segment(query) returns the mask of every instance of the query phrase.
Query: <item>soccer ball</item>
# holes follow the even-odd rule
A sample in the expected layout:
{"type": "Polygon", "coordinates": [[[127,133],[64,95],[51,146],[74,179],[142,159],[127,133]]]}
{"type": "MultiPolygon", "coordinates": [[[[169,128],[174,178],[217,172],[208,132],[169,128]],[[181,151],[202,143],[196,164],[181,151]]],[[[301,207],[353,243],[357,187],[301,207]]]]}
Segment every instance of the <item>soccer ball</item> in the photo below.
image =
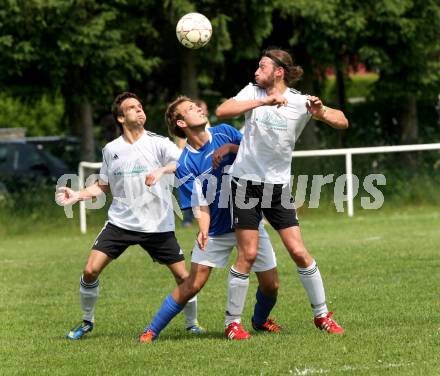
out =
{"type": "Polygon", "coordinates": [[[193,49],[198,49],[206,45],[209,41],[211,37],[212,33],[212,27],[210,22],[207,17],[199,13],[188,13],[181,18],[178,22],[176,28],[176,32],[177,38],[182,45],[188,48],[193,49]]]}

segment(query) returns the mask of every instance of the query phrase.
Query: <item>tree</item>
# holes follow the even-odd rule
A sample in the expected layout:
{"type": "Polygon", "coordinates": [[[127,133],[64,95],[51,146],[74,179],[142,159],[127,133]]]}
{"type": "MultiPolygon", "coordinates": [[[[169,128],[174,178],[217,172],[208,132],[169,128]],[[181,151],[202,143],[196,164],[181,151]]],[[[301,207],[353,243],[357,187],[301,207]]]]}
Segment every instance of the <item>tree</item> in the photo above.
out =
{"type": "Polygon", "coordinates": [[[65,100],[65,107],[69,124],[73,132],[81,136],[82,142],[82,159],[94,160],[93,105],[112,96],[116,90],[125,89],[129,78],[139,80],[159,64],[160,60],[157,56],[146,56],[137,44],[137,38],[147,33],[154,38],[157,34],[145,13],[147,9],[154,9],[155,1],[143,1],[143,8],[133,6],[130,0],[117,0],[104,2],[92,0],[57,0],[47,1],[31,0],[26,1],[10,0],[0,12],[0,23],[3,31],[0,41],[2,52],[0,59],[0,82],[7,84],[35,89],[49,90],[53,93],[61,93],[65,100]]]}
{"type": "Polygon", "coordinates": [[[174,59],[164,59],[164,69],[168,70],[177,63],[180,74],[180,89],[182,93],[194,97],[199,97],[200,85],[204,88],[216,87],[218,91],[223,89],[222,83],[231,81],[229,74],[232,69],[224,61],[234,64],[243,59],[255,58],[259,53],[263,39],[272,31],[271,16],[273,6],[271,1],[267,0],[262,1],[254,0],[246,1],[242,0],[217,2],[210,0],[189,1],[185,0],[166,0],[163,4],[165,27],[171,29],[172,33],[168,35],[166,45],[171,47],[174,43],[176,47],[172,50],[174,59]],[[214,30],[211,40],[207,46],[199,50],[189,50],[177,44],[174,30],[179,18],[189,12],[199,12],[207,16],[210,20],[214,30]]]}
{"type": "MultiPolygon", "coordinates": [[[[337,92],[338,102],[336,106],[346,112],[346,95],[345,84],[347,68],[356,52],[357,41],[362,31],[365,27],[366,21],[361,2],[353,0],[334,0],[330,1],[318,0],[311,1],[301,0],[284,0],[276,2],[275,6],[279,13],[274,24],[274,31],[278,30],[276,25],[284,25],[281,31],[284,35],[284,39],[293,51],[296,62],[304,68],[304,77],[302,81],[302,89],[306,92],[311,92],[319,94],[321,83],[325,78],[326,68],[333,68],[336,74],[337,92]]],[[[317,144],[316,129],[313,125],[307,128],[302,140],[307,142],[307,147],[313,147],[317,144]]],[[[343,144],[341,132],[339,142],[343,144]]]]}
{"type": "Polygon", "coordinates": [[[399,141],[403,143],[411,143],[418,142],[419,138],[417,107],[417,101],[424,98],[434,98],[439,94],[440,80],[440,47],[437,41],[439,36],[440,18],[440,2],[433,0],[404,0],[400,1],[389,1],[369,4],[367,11],[369,28],[365,32],[364,44],[360,49],[360,54],[365,60],[379,69],[380,73],[380,78],[376,87],[375,96],[379,99],[388,103],[395,111],[398,126],[399,141]]]}
{"type": "MultiPolygon", "coordinates": [[[[291,21],[290,43],[300,64],[305,67],[305,73],[314,72],[322,72],[324,67],[334,67],[337,79],[338,105],[343,111],[346,106],[345,82],[346,66],[353,60],[362,60],[381,74],[375,87],[374,98],[396,112],[394,118],[398,125],[398,142],[407,143],[418,142],[417,101],[424,97],[437,95],[440,84],[440,45],[436,43],[440,22],[440,4],[434,0],[394,0],[374,2],[360,2],[352,0],[310,1],[302,0],[288,1],[284,0],[276,3],[275,8],[280,9],[281,17],[291,21]]],[[[384,105],[377,109],[383,112],[384,105]]]]}

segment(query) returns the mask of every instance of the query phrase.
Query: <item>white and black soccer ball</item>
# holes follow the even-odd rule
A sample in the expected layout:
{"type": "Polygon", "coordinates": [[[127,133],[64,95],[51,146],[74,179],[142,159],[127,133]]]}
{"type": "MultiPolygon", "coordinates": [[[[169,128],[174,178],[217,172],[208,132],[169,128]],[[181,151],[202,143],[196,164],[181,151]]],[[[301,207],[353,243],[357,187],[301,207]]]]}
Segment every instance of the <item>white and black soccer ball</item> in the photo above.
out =
{"type": "Polygon", "coordinates": [[[209,41],[211,37],[212,33],[212,26],[208,18],[203,15],[199,13],[188,13],[181,18],[178,22],[176,28],[176,34],[177,38],[182,45],[188,48],[193,49],[198,49],[206,45],[209,41]]]}

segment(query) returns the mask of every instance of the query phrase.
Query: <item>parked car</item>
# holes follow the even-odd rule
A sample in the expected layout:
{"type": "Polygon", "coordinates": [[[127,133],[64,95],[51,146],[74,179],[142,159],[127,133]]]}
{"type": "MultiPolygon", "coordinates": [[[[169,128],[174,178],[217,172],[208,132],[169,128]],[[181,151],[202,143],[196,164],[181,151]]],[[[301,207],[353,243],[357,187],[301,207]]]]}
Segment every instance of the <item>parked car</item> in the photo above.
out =
{"type": "Polygon", "coordinates": [[[67,163],[52,154],[48,151],[39,147],[33,143],[29,143],[24,140],[6,140],[0,142],[0,181],[5,188],[10,192],[17,191],[27,188],[36,184],[54,184],[62,174],[75,173],[75,170],[69,167],[67,163]]]}
{"type": "MultiPolygon", "coordinates": [[[[81,155],[80,149],[81,147],[80,141],[77,137],[67,136],[43,136],[41,137],[26,137],[26,142],[37,146],[41,150],[48,151],[49,153],[65,162],[72,171],[77,171],[79,163],[81,162],[80,154],[81,155]]],[[[95,153],[95,160],[99,162],[102,158],[101,150],[96,146],[95,153]]]]}

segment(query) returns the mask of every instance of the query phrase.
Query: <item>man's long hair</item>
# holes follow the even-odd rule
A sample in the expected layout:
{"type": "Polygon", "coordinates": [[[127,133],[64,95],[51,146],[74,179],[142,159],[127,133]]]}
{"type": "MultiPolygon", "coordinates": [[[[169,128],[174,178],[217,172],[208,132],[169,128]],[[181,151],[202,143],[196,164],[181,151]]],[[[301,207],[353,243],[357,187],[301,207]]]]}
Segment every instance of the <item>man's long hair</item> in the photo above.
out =
{"type": "Polygon", "coordinates": [[[276,67],[280,67],[284,69],[284,81],[287,86],[291,87],[302,77],[303,73],[303,69],[299,66],[294,65],[292,57],[288,52],[279,48],[275,47],[269,47],[262,52],[262,57],[267,57],[272,60],[276,67]]]}

